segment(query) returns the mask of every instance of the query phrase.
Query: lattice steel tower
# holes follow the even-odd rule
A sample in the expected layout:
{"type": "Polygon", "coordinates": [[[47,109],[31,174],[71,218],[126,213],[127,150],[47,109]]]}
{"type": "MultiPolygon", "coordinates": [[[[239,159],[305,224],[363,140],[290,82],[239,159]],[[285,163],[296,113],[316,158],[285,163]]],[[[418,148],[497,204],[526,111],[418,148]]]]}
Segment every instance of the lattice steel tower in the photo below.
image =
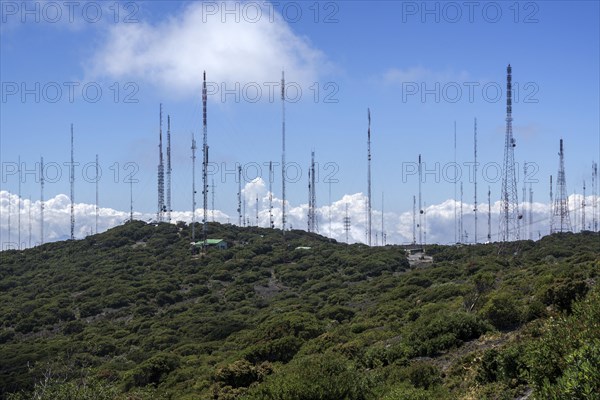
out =
{"type": "Polygon", "coordinates": [[[504,156],[502,185],[501,204],[500,235],[501,241],[519,240],[519,216],[515,165],[514,158],[514,148],[516,145],[512,130],[512,69],[509,63],[507,70],[507,86],[506,119],[506,127],[504,156]]]}
{"type": "Polygon", "coordinates": [[[162,135],[162,103],[160,104],[159,119],[159,154],[158,177],[158,195],[157,218],[157,222],[162,222],[163,220],[165,208],[164,199],[164,165],[163,158],[162,135]]]}
{"type": "Polygon", "coordinates": [[[315,174],[315,163],[314,156],[315,154],[313,150],[311,153],[311,164],[309,170],[309,181],[308,185],[309,191],[309,197],[308,220],[308,232],[317,232],[316,204],[316,194],[315,181],[316,183],[315,174]]]}
{"type": "Polygon", "coordinates": [[[367,205],[367,244],[371,247],[372,227],[372,214],[371,191],[371,129],[370,131],[371,122],[370,109],[368,109],[368,139],[367,143],[368,173],[368,182],[367,205]]]}
{"type": "Polygon", "coordinates": [[[560,139],[559,162],[559,167],[556,185],[556,189],[554,210],[555,224],[556,222],[555,231],[558,232],[571,231],[572,227],[571,226],[568,203],[568,198],[566,186],[566,182],[564,164],[564,156],[563,139],[560,139]]]}
{"type": "Polygon", "coordinates": [[[207,140],[207,97],[206,74],[204,70],[203,77],[202,99],[203,103],[203,167],[202,171],[203,189],[202,191],[203,195],[203,235],[204,245],[206,248],[208,215],[207,211],[208,207],[208,177],[207,173],[208,169],[209,152],[209,148],[207,140]]]}

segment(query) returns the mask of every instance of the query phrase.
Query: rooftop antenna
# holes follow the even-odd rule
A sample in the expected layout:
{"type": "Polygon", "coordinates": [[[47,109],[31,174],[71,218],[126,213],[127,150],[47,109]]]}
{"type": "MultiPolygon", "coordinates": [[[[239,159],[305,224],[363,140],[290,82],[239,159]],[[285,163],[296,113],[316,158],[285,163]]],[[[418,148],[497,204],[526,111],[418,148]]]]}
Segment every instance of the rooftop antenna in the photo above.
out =
{"type": "Polygon", "coordinates": [[[98,229],[99,207],[99,165],[98,154],[96,154],[96,160],[95,167],[96,171],[95,178],[96,199],[95,204],[95,234],[98,234],[98,229]]]}
{"type": "Polygon", "coordinates": [[[598,231],[598,188],[599,184],[598,177],[598,165],[596,162],[592,162],[592,210],[593,220],[592,229],[594,232],[598,231]]]}
{"type": "Polygon", "coordinates": [[[17,205],[18,225],[18,248],[20,251],[21,247],[21,183],[22,175],[21,164],[20,155],[18,158],[18,201],[17,205]]]}
{"type": "Polygon", "coordinates": [[[491,190],[489,186],[488,187],[488,231],[487,236],[488,242],[491,242],[491,190]]]}
{"type": "Polygon", "coordinates": [[[171,179],[172,175],[171,158],[171,141],[170,118],[170,114],[167,117],[167,153],[166,151],[167,158],[166,181],[167,185],[166,200],[167,222],[171,222],[171,214],[172,210],[171,203],[171,193],[172,186],[171,179]]]}
{"type": "Polygon", "coordinates": [[[478,220],[477,213],[478,209],[477,198],[477,143],[477,117],[474,120],[474,226],[474,242],[476,245],[478,241],[477,234],[477,226],[478,220]]]}
{"type": "Polygon", "coordinates": [[[242,218],[243,220],[242,211],[242,188],[241,184],[242,180],[242,173],[241,166],[238,166],[238,209],[237,207],[238,215],[238,224],[240,227],[243,225],[242,218]]]}
{"type": "Polygon", "coordinates": [[[272,161],[270,161],[269,164],[269,228],[274,229],[273,208],[273,200],[272,183],[274,178],[272,165],[272,161]]]}
{"type": "Polygon", "coordinates": [[[512,130],[512,69],[509,63],[507,70],[507,92],[506,115],[506,129],[504,155],[504,164],[502,182],[502,211],[500,223],[500,234],[503,242],[510,241],[511,237],[519,241],[519,217],[516,176],[514,157],[514,148],[516,145],[512,130]]]}
{"type": "Polygon", "coordinates": [[[550,175],[549,186],[550,192],[549,190],[550,204],[550,234],[554,233],[554,212],[553,191],[553,180],[552,175],[550,175]]]}
{"type": "Polygon", "coordinates": [[[286,211],[285,206],[286,200],[285,181],[286,183],[285,166],[285,81],[284,72],[282,69],[281,88],[282,114],[282,232],[285,236],[286,224],[286,211]]]}
{"type": "Polygon", "coordinates": [[[412,244],[415,245],[416,245],[416,225],[417,227],[416,220],[416,197],[417,196],[413,195],[413,239],[412,244]]]}
{"type": "Polygon", "coordinates": [[[192,223],[191,221],[192,227],[192,241],[195,241],[195,221],[196,199],[195,176],[195,171],[196,151],[197,147],[193,131],[191,134],[192,144],[191,148],[192,152],[192,223]]]}
{"type": "Polygon", "coordinates": [[[163,213],[165,208],[164,201],[164,167],[163,158],[162,135],[162,103],[160,103],[159,110],[159,154],[158,177],[158,197],[157,218],[157,222],[163,222],[163,213]]]}
{"type": "Polygon", "coordinates": [[[368,167],[368,184],[367,207],[367,244],[371,247],[371,238],[372,234],[371,223],[372,214],[371,191],[371,128],[371,119],[370,110],[368,107],[368,139],[367,143],[368,167]]]}
{"type": "Polygon", "coordinates": [[[208,174],[209,148],[207,140],[207,97],[206,74],[204,70],[203,77],[203,87],[202,91],[203,111],[203,166],[202,170],[203,182],[203,231],[204,249],[207,245],[207,230],[208,216],[207,212],[208,202],[208,174]]]}
{"type": "Polygon", "coordinates": [[[349,232],[351,224],[351,219],[348,212],[348,203],[346,203],[345,206],[345,216],[343,220],[343,224],[346,238],[346,243],[349,243],[349,232]]]}
{"type": "Polygon", "coordinates": [[[75,179],[74,164],[74,142],[73,125],[71,122],[71,153],[70,176],[70,195],[71,199],[70,214],[71,214],[70,219],[70,239],[74,241],[74,227],[75,223],[74,206],[74,200],[75,202],[74,193],[74,183],[75,179]]]}
{"type": "Polygon", "coordinates": [[[44,174],[44,162],[43,157],[41,157],[40,166],[40,244],[44,244],[44,185],[45,181],[44,174]]]}
{"type": "MultiPolygon", "coordinates": [[[[454,242],[457,243],[457,206],[456,202],[457,196],[457,180],[455,176],[454,183],[454,242]]],[[[454,121],[454,164],[456,168],[457,164],[456,162],[457,160],[456,153],[457,155],[457,144],[456,125],[456,121],[454,121]]]]}
{"type": "Polygon", "coordinates": [[[419,229],[419,245],[421,246],[423,245],[422,232],[422,216],[424,212],[422,206],[422,192],[421,188],[422,176],[422,167],[421,154],[419,154],[418,157],[418,170],[419,180],[418,184],[419,192],[418,196],[419,216],[419,221],[418,225],[419,229]]]}
{"type": "Polygon", "coordinates": [[[309,170],[309,185],[308,183],[309,191],[309,199],[308,222],[308,232],[317,232],[316,207],[316,199],[315,176],[315,165],[314,156],[315,154],[313,150],[311,153],[311,164],[309,170]]]}
{"type": "Polygon", "coordinates": [[[554,215],[559,218],[559,232],[571,231],[571,224],[569,212],[567,191],[566,186],[566,181],[564,165],[564,156],[563,139],[560,139],[559,164],[559,168],[557,181],[555,205],[554,210],[554,215]]]}

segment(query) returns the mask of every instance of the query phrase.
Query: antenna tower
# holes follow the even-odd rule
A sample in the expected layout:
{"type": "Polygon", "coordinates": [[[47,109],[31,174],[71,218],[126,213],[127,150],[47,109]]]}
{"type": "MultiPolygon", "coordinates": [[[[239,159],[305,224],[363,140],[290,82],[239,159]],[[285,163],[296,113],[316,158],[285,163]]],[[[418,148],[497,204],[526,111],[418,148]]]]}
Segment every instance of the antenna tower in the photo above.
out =
{"type": "Polygon", "coordinates": [[[581,229],[582,231],[586,229],[585,225],[586,221],[585,209],[586,205],[585,197],[586,193],[586,189],[585,180],[583,180],[583,196],[581,206],[582,207],[581,214],[581,229]]]}
{"type": "Polygon", "coordinates": [[[43,157],[41,157],[40,168],[40,244],[44,244],[44,188],[45,179],[44,176],[44,162],[43,157]]]}
{"type": "Polygon", "coordinates": [[[282,112],[282,232],[285,236],[286,224],[286,197],[285,184],[286,180],[285,169],[285,81],[284,72],[282,69],[281,90],[282,112]]]}
{"type": "Polygon", "coordinates": [[[385,246],[386,244],[386,236],[384,226],[384,192],[382,192],[382,202],[381,221],[381,233],[382,245],[385,246]]]}
{"type": "Polygon", "coordinates": [[[372,225],[372,214],[371,191],[371,132],[370,128],[371,126],[371,122],[370,109],[368,109],[368,139],[367,143],[368,169],[368,183],[367,206],[367,244],[371,247],[372,225]]]}
{"type": "Polygon", "coordinates": [[[566,181],[564,165],[564,156],[563,139],[560,139],[559,164],[558,177],[557,181],[555,205],[554,210],[554,215],[559,218],[559,232],[572,231],[568,205],[568,199],[566,185],[566,181]]]}
{"type": "Polygon", "coordinates": [[[130,222],[133,222],[133,179],[131,179],[129,180],[130,186],[130,222]]]}
{"type": "Polygon", "coordinates": [[[509,63],[507,70],[507,92],[506,115],[506,129],[504,155],[504,164],[502,182],[502,191],[501,198],[502,204],[500,224],[500,236],[503,242],[509,241],[513,238],[519,241],[519,217],[517,191],[516,175],[514,157],[514,148],[516,145],[512,130],[512,69],[509,63]]]}
{"type": "Polygon", "coordinates": [[[162,135],[162,103],[160,103],[159,120],[159,153],[158,176],[158,197],[157,218],[157,222],[163,222],[163,215],[165,207],[164,202],[164,167],[163,158],[162,135]]]}
{"type": "Polygon", "coordinates": [[[474,242],[476,245],[478,241],[477,234],[477,228],[478,218],[477,211],[478,213],[477,194],[477,165],[478,167],[477,160],[477,120],[475,117],[474,122],[474,242]]]}
{"type": "Polygon", "coordinates": [[[203,232],[204,248],[207,244],[207,230],[208,216],[207,212],[208,202],[208,177],[207,175],[208,171],[209,149],[207,138],[207,97],[206,74],[204,70],[203,77],[203,87],[202,91],[203,111],[203,167],[202,171],[203,179],[203,232]]]}
{"type": "Polygon", "coordinates": [[[309,185],[308,183],[309,191],[309,199],[308,222],[308,232],[317,232],[316,207],[316,199],[315,176],[315,171],[314,150],[311,153],[311,163],[308,176],[309,180],[309,185]]]}
{"type": "Polygon", "coordinates": [[[345,206],[345,216],[343,220],[343,224],[346,238],[346,243],[350,242],[349,241],[349,232],[351,224],[351,219],[348,212],[348,203],[346,203],[345,206]]]}
{"type": "Polygon", "coordinates": [[[166,181],[167,185],[166,200],[167,222],[171,222],[171,214],[172,210],[171,203],[171,191],[172,187],[171,180],[171,175],[172,171],[171,164],[171,141],[170,118],[170,114],[167,117],[167,153],[166,151],[167,158],[166,181]]]}
{"type": "Polygon", "coordinates": [[[272,163],[270,160],[269,165],[269,228],[274,229],[273,208],[273,200],[272,183],[274,178],[273,173],[272,163]]]}
{"type": "Polygon", "coordinates": [[[75,179],[74,164],[74,141],[73,128],[73,124],[71,124],[71,153],[70,176],[70,195],[71,199],[70,212],[71,216],[70,217],[70,239],[74,241],[74,227],[75,223],[74,206],[74,183],[75,179]]]}
{"type": "Polygon", "coordinates": [[[196,199],[195,176],[196,149],[197,149],[196,143],[193,131],[191,135],[192,137],[192,144],[191,148],[192,152],[192,241],[195,241],[195,221],[196,199]]]}
{"type": "Polygon", "coordinates": [[[525,161],[523,164],[523,176],[522,199],[522,218],[520,226],[523,230],[523,238],[528,237],[528,228],[531,228],[527,225],[531,222],[526,220],[528,220],[527,212],[528,206],[526,202],[527,196],[527,185],[526,180],[528,163],[525,161]]]}
{"type": "Polygon", "coordinates": [[[258,194],[256,197],[256,225],[258,228],[259,224],[259,203],[258,194]]]}

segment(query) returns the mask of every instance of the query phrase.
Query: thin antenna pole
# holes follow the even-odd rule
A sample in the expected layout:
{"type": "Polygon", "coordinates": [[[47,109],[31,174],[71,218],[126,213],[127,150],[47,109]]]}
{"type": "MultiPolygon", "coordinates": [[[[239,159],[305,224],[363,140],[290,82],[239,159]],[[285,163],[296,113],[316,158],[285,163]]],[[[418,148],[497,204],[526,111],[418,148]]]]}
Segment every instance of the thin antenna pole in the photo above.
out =
{"type": "Polygon", "coordinates": [[[29,196],[28,215],[28,225],[29,239],[29,243],[28,247],[31,248],[32,246],[32,227],[31,208],[32,203],[31,200],[31,195],[29,196]]]}
{"type": "Polygon", "coordinates": [[[328,199],[329,207],[328,211],[329,227],[329,237],[332,237],[332,207],[331,188],[331,180],[329,177],[328,182],[328,199]]]}
{"type": "Polygon", "coordinates": [[[211,178],[211,193],[212,197],[211,202],[211,212],[212,222],[215,222],[215,189],[216,187],[214,182],[214,178],[211,178]]]}
{"type": "Polygon", "coordinates": [[[44,244],[44,188],[45,179],[44,176],[44,162],[43,157],[41,157],[40,166],[40,244],[44,244]]]}
{"type": "Polygon", "coordinates": [[[532,183],[530,183],[529,192],[529,240],[533,240],[533,196],[532,183]]]}
{"type": "Polygon", "coordinates": [[[384,246],[386,245],[385,241],[386,237],[384,227],[384,192],[382,192],[382,202],[381,221],[381,233],[382,245],[384,246]]]}
{"type": "Polygon", "coordinates": [[[598,166],[596,162],[592,162],[592,214],[593,218],[592,229],[594,232],[598,231],[598,188],[599,184],[598,177],[598,166]]]}
{"type": "Polygon", "coordinates": [[[421,246],[423,245],[422,232],[422,215],[424,211],[423,212],[422,203],[422,191],[421,187],[422,181],[422,165],[421,154],[419,154],[418,159],[418,170],[419,180],[418,184],[419,192],[418,196],[419,208],[419,221],[418,225],[419,229],[419,245],[421,246]]]}
{"type": "Polygon", "coordinates": [[[191,149],[192,151],[192,241],[195,241],[195,221],[196,199],[195,177],[196,147],[196,143],[193,131],[191,135],[192,143],[191,149]]]}
{"type": "Polygon", "coordinates": [[[527,186],[526,182],[527,172],[528,163],[525,161],[523,165],[523,176],[522,199],[522,210],[523,216],[521,224],[523,231],[523,238],[528,237],[528,229],[531,229],[528,226],[528,222],[526,217],[527,213],[527,207],[526,203],[527,195],[526,197],[527,190],[527,186]]]}
{"type": "Polygon", "coordinates": [[[460,243],[464,243],[464,236],[463,215],[463,183],[461,180],[460,189],[460,219],[459,223],[460,235],[460,243]]]}
{"type": "Polygon", "coordinates": [[[167,215],[167,221],[171,223],[171,216],[172,208],[171,203],[172,177],[171,172],[172,174],[171,159],[171,139],[170,118],[170,114],[167,117],[167,167],[166,171],[167,189],[166,203],[167,215]]]}
{"type": "Polygon", "coordinates": [[[130,222],[133,222],[133,179],[131,179],[129,180],[130,186],[130,222]]]}
{"type": "Polygon", "coordinates": [[[98,230],[99,208],[99,163],[98,154],[96,154],[96,158],[95,169],[96,169],[95,180],[96,197],[95,206],[95,234],[98,234],[98,230]]]}
{"type": "Polygon", "coordinates": [[[258,228],[259,224],[259,199],[257,194],[256,199],[256,225],[258,228]]]}
{"type": "Polygon", "coordinates": [[[11,228],[11,224],[12,204],[12,195],[9,191],[8,204],[8,240],[7,249],[12,249],[11,234],[12,233],[11,228]]]}
{"type": "Polygon", "coordinates": [[[74,164],[74,143],[73,124],[71,124],[71,154],[70,177],[70,183],[71,207],[70,230],[71,240],[74,240],[74,227],[75,223],[74,206],[75,197],[74,196],[74,183],[75,179],[74,164]]]}
{"type": "MultiPolygon", "coordinates": [[[[454,184],[454,243],[457,243],[457,203],[457,180],[455,175],[454,184]]],[[[457,142],[456,125],[456,121],[454,121],[454,164],[456,168],[457,166],[457,142]]]]}
{"type": "Polygon", "coordinates": [[[20,155],[18,158],[18,201],[17,205],[18,225],[18,248],[20,251],[21,247],[21,186],[22,174],[20,155]]]}
{"type": "Polygon", "coordinates": [[[478,240],[478,234],[477,229],[478,219],[477,188],[477,165],[478,167],[477,160],[477,117],[474,120],[474,243],[477,244],[478,240]]]}
{"type": "Polygon", "coordinates": [[[488,187],[488,231],[487,236],[488,242],[491,242],[491,190],[489,186],[488,187]]]}
{"type": "Polygon", "coordinates": [[[372,213],[371,190],[371,128],[371,119],[370,110],[368,107],[368,139],[367,143],[368,163],[368,180],[367,213],[367,244],[371,247],[372,227],[372,213]]]}
{"type": "Polygon", "coordinates": [[[550,177],[549,184],[550,192],[549,190],[550,204],[550,234],[554,233],[554,212],[553,191],[553,179],[551,174],[550,177]]]}
{"type": "Polygon", "coordinates": [[[203,111],[203,168],[202,172],[203,180],[203,231],[204,249],[207,245],[207,229],[208,217],[207,213],[208,201],[208,174],[209,148],[207,140],[207,97],[206,74],[204,70],[203,77],[203,87],[202,91],[203,111]]]}
{"type": "Polygon", "coordinates": [[[274,229],[273,208],[273,200],[272,183],[274,178],[272,165],[272,161],[270,161],[269,164],[269,228],[274,229]]]}
{"type": "Polygon", "coordinates": [[[416,225],[417,227],[416,220],[416,197],[417,196],[413,195],[413,245],[416,245],[416,225]]]}
{"type": "Polygon", "coordinates": [[[285,161],[285,81],[284,72],[282,69],[281,88],[282,114],[282,232],[285,236],[286,224],[286,194],[285,185],[286,181],[285,168],[286,168],[285,161]]]}
{"type": "Polygon", "coordinates": [[[243,225],[244,227],[248,225],[249,225],[249,218],[247,217],[246,208],[246,199],[244,195],[242,202],[243,206],[243,225]]]}
{"type": "Polygon", "coordinates": [[[581,229],[582,231],[585,230],[586,217],[585,212],[586,203],[585,199],[586,191],[585,180],[583,180],[583,196],[581,206],[581,229]]]}
{"type": "Polygon", "coordinates": [[[162,135],[162,103],[160,103],[159,110],[159,157],[158,174],[157,178],[158,182],[158,197],[157,218],[157,222],[163,222],[163,215],[165,207],[164,202],[164,165],[163,158],[162,135]]]}
{"type": "Polygon", "coordinates": [[[314,157],[315,153],[313,150],[311,153],[311,164],[309,170],[309,185],[308,183],[309,191],[309,199],[308,222],[308,232],[317,232],[316,207],[316,191],[315,166],[315,162],[314,157]]]}
{"type": "Polygon", "coordinates": [[[238,225],[241,227],[243,225],[242,218],[242,184],[241,186],[242,179],[242,175],[241,166],[238,166],[238,210],[237,208],[238,214],[238,225]]]}

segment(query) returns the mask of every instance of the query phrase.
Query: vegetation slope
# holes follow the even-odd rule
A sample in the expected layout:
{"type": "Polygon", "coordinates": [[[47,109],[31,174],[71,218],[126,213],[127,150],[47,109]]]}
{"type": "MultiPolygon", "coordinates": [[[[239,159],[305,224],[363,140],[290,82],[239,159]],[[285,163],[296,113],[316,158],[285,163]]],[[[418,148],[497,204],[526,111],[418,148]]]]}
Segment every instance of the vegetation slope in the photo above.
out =
{"type": "Polygon", "coordinates": [[[555,234],[535,242],[523,241],[503,245],[427,246],[433,262],[410,264],[401,246],[370,247],[344,244],[300,231],[287,231],[284,239],[278,230],[209,224],[209,237],[226,239],[232,247],[193,257],[190,251],[190,226],[183,223],[154,225],[135,221],[83,240],[49,243],[29,250],[0,252],[0,397],[11,399],[210,399],[345,400],[570,398],[599,399],[600,387],[600,291],[596,284],[600,265],[600,234],[591,232],[555,234]]]}

